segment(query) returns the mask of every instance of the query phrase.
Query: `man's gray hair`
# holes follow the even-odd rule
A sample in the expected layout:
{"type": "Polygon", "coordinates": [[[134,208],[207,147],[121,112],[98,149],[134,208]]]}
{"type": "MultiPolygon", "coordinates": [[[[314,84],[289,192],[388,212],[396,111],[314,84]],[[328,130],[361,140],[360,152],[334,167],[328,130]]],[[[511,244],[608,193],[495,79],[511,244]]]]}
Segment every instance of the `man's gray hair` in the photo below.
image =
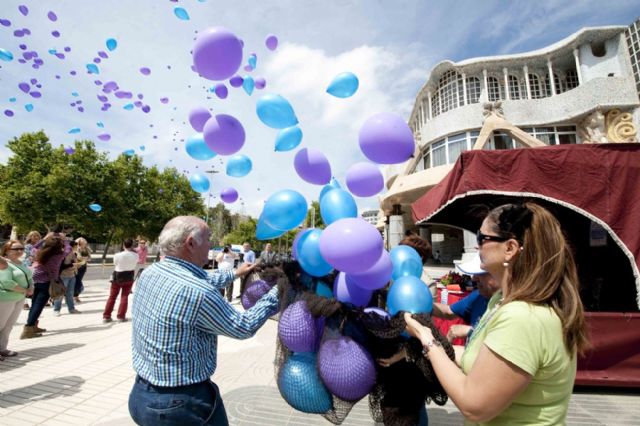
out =
{"type": "Polygon", "coordinates": [[[179,216],[170,220],[164,227],[158,238],[159,247],[163,254],[170,255],[177,254],[185,242],[188,237],[192,237],[198,244],[202,244],[207,237],[207,227],[204,221],[194,216],[179,216]]]}

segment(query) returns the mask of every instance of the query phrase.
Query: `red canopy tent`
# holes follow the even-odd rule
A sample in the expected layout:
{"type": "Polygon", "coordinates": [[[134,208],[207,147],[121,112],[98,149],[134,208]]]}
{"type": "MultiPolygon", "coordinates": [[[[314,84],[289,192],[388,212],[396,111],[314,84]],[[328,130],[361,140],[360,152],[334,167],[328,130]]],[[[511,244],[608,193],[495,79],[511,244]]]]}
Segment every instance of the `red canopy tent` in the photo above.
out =
{"type": "Polygon", "coordinates": [[[581,296],[585,305],[592,336],[593,349],[580,362],[576,384],[619,386],[640,386],[640,214],[640,143],[621,144],[568,145],[508,150],[477,150],[464,152],[446,177],[412,205],[413,218],[418,224],[435,223],[449,225],[476,232],[487,210],[503,203],[526,199],[535,200],[551,210],[559,220],[574,250],[581,283],[581,296]]]}

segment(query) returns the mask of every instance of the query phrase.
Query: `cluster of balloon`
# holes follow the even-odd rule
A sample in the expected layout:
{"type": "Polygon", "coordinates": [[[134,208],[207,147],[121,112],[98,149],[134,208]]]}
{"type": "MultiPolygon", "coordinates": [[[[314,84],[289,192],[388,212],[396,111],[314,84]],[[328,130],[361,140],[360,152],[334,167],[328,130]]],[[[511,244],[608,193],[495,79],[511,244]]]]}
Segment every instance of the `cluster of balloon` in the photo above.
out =
{"type": "Polygon", "coordinates": [[[334,339],[328,339],[323,342],[318,353],[318,368],[321,379],[331,393],[346,401],[358,401],[370,392],[376,382],[376,368],[372,356],[359,344],[349,337],[342,336],[334,339]]]}
{"type": "Polygon", "coordinates": [[[189,181],[191,186],[194,191],[198,192],[203,193],[208,191],[210,187],[210,182],[207,176],[197,173],[190,176],[189,181]]]}
{"type": "Polygon", "coordinates": [[[325,225],[329,225],[340,219],[347,218],[357,218],[357,206],[355,201],[351,195],[346,191],[340,188],[334,188],[321,195],[320,202],[320,211],[322,219],[325,225]]]}
{"type": "Polygon", "coordinates": [[[99,204],[94,203],[89,205],[89,209],[95,212],[100,212],[102,210],[102,206],[99,204]]]}
{"type": "Polygon", "coordinates": [[[233,188],[226,188],[221,191],[220,196],[221,200],[225,203],[230,204],[235,202],[238,198],[238,191],[233,188]]]}
{"type": "Polygon", "coordinates": [[[432,296],[427,286],[420,279],[422,272],[422,261],[418,253],[411,247],[404,245],[400,245],[393,248],[390,253],[391,262],[393,266],[392,271],[392,278],[394,281],[389,291],[387,299],[387,304],[389,312],[393,315],[401,311],[412,312],[410,313],[431,312],[432,308],[432,296]]]}
{"type": "Polygon", "coordinates": [[[215,157],[217,154],[211,150],[208,146],[205,141],[202,133],[197,133],[187,138],[185,146],[187,152],[190,157],[196,160],[202,161],[209,160],[215,157]]]}
{"type": "Polygon", "coordinates": [[[241,298],[241,302],[244,309],[247,310],[254,306],[256,302],[270,290],[271,286],[266,282],[262,280],[256,280],[247,286],[241,298]]]}
{"type": "Polygon", "coordinates": [[[281,190],[271,195],[266,201],[262,212],[259,218],[256,230],[256,235],[259,240],[263,240],[275,238],[287,231],[295,228],[301,224],[306,217],[307,211],[307,204],[306,200],[301,194],[296,191],[290,190],[281,190]]]}
{"type": "Polygon", "coordinates": [[[240,155],[235,155],[229,158],[226,165],[226,175],[233,177],[243,177],[250,173],[252,169],[252,163],[250,159],[246,155],[238,154],[240,155]]]}
{"type": "Polygon", "coordinates": [[[325,155],[319,150],[311,148],[303,148],[297,152],[294,158],[294,167],[299,177],[310,184],[323,185],[329,183],[331,176],[331,167],[325,155]]]}
{"type": "Polygon", "coordinates": [[[284,129],[298,124],[298,120],[290,103],[283,96],[272,94],[268,94],[261,97],[256,104],[256,112],[260,120],[269,127],[276,129],[284,129]]]}
{"type": "Polygon", "coordinates": [[[359,81],[356,75],[350,72],[344,72],[334,77],[334,78],[326,90],[326,92],[336,97],[341,98],[347,98],[352,96],[357,90],[359,86],[359,81]]]}
{"type": "Polygon", "coordinates": [[[412,132],[408,125],[400,115],[392,113],[383,112],[374,115],[368,118],[362,126],[359,132],[359,145],[363,153],[370,161],[380,164],[393,164],[402,163],[408,160],[414,153],[415,147],[415,143],[412,132]]]}
{"type": "Polygon", "coordinates": [[[301,130],[298,126],[294,126],[286,128],[279,131],[276,137],[275,144],[275,151],[279,152],[283,152],[292,150],[296,148],[301,142],[303,135],[301,130]]]}
{"type": "Polygon", "coordinates": [[[346,176],[346,185],[351,193],[359,197],[369,197],[377,194],[384,188],[384,178],[378,167],[373,164],[361,162],[353,165],[348,169],[346,176]]]}

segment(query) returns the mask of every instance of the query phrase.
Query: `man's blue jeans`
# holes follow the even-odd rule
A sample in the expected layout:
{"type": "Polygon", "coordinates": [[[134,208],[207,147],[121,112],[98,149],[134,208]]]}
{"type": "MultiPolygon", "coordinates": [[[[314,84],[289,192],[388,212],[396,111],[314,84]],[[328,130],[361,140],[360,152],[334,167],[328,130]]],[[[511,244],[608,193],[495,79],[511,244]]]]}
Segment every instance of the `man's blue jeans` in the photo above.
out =
{"type": "MultiPolygon", "coordinates": [[[[66,289],[65,296],[67,307],[70,313],[75,309],[74,300],[74,292],[76,280],[75,276],[71,277],[60,277],[66,289]]],[[[60,311],[62,303],[62,297],[54,301],[54,311],[60,311]]]]}
{"type": "Polygon", "coordinates": [[[186,386],[172,387],[158,387],[137,376],[132,390],[129,397],[129,412],[136,424],[145,426],[158,425],[184,426],[189,425],[228,425],[228,421],[225,408],[218,389],[214,382],[208,381],[186,386]]]}

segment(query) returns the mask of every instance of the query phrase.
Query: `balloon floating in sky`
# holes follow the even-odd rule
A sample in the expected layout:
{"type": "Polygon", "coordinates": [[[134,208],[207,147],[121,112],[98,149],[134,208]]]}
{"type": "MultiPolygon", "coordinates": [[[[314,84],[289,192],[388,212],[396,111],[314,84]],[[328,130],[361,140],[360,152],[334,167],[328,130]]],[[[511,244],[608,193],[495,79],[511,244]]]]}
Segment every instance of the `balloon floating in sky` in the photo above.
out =
{"type": "Polygon", "coordinates": [[[56,22],[57,20],[57,16],[53,11],[49,11],[47,15],[48,19],[53,22],[56,22]]]}
{"type": "Polygon", "coordinates": [[[80,133],[81,129],[76,127],[77,128],[73,128],[68,131],[69,134],[75,134],[80,133]]]}
{"type": "Polygon", "coordinates": [[[189,181],[191,186],[194,191],[198,192],[203,193],[209,190],[210,186],[210,182],[206,175],[201,174],[197,173],[190,176],[189,181]]]}
{"type": "Polygon", "coordinates": [[[111,38],[107,40],[106,41],[106,46],[109,51],[114,51],[117,47],[118,44],[116,40],[112,38],[111,38]]]}
{"type": "Polygon", "coordinates": [[[99,204],[97,204],[93,203],[95,204],[90,204],[89,207],[92,211],[96,212],[100,212],[102,210],[102,206],[99,204]]]}
{"type": "Polygon", "coordinates": [[[232,87],[236,88],[241,87],[243,83],[243,79],[241,76],[235,75],[229,79],[229,83],[232,87]]]}
{"type": "Polygon", "coordinates": [[[321,185],[329,183],[331,176],[331,167],[326,157],[321,151],[311,148],[303,148],[297,152],[294,158],[294,167],[298,175],[305,181],[312,184],[321,185]]]}
{"type": "Polygon", "coordinates": [[[0,60],[7,62],[8,62],[12,61],[14,57],[12,53],[9,51],[5,49],[0,48],[0,60]]]}
{"type": "Polygon", "coordinates": [[[303,136],[303,132],[301,130],[298,126],[293,126],[280,130],[276,138],[275,145],[275,151],[282,152],[289,151],[296,148],[301,142],[303,136]]]}
{"type": "Polygon", "coordinates": [[[267,200],[264,206],[261,216],[266,224],[272,228],[278,230],[287,231],[296,227],[305,220],[307,212],[307,203],[305,198],[299,192],[292,190],[281,190],[271,195],[267,200]]]}
{"type": "Polygon", "coordinates": [[[217,97],[221,99],[226,99],[228,95],[228,91],[227,87],[223,84],[219,83],[215,85],[215,89],[214,90],[217,97]]]}
{"type": "Polygon", "coordinates": [[[175,9],[174,7],[174,12],[175,16],[181,20],[189,20],[190,18],[188,13],[185,9],[180,7],[176,7],[175,9]]]}
{"type": "Polygon", "coordinates": [[[230,155],[234,154],[240,150],[244,144],[246,135],[243,126],[235,117],[224,114],[219,114],[210,118],[206,123],[203,130],[204,138],[209,148],[220,155],[230,155]]]}
{"type": "Polygon", "coordinates": [[[422,260],[418,252],[414,248],[407,245],[398,245],[390,250],[390,255],[393,266],[392,279],[396,280],[404,276],[413,276],[419,278],[421,277],[423,271],[422,260]]]}
{"type": "Polygon", "coordinates": [[[211,113],[206,108],[202,107],[195,107],[190,110],[188,118],[191,125],[194,130],[198,132],[202,132],[205,124],[211,117],[211,113]]]}
{"type": "Polygon", "coordinates": [[[196,160],[204,161],[209,160],[215,157],[216,153],[210,149],[204,140],[202,133],[196,133],[188,138],[185,145],[186,150],[189,156],[196,160]]]}
{"type": "Polygon", "coordinates": [[[243,177],[247,175],[252,169],[252,163],[250,159],[246,155],[238,154],[240,155],[235,155],[229,158],[227,162],[226,169],[226,175],[234,177],[243,177]]]}
{"type": "Polygon", "coordinates": [[[321,236],[323,231],[319,229],[311,229],[300,237],[296,247],[297,255],[297,259],[299,262],[302,269],[310,275],[317,277],[321,277],[331,272],[333,268],[323,257],[321,254],[319,244],[321,236]]]}
{"type": "Polygon", "coordinates": [[[248,95],[252,95],[255,85],[255,83],[252,77],[247,75],[243,79],[242,85],[243,89],[248,95]]]}
{"type": "Polygon", "coordinates": [[[148,67],[142,67],[141,69],[140,67],[140,71],[143,75],[147,76],[150,75],[151,71],[148,67]]]}
{"type": "Polygon", "coordinates": [[[225,203],[231,204],[238,200],[238,191],[233,188],[226,188],[221,191],[220,196],[221,200],[225,203]]]}
{"type": "Polygon", "coordinates": [[[27,16],[29,12],[29,9],[24,5],[20,5],[18,8],[19,12],[24,16],[27,16]]]}
{"type": "Polygon", "coordinates": [[[331,82],[326,90],[326,92],[336,97],[341,98],[347,98],[353,95],[357,90],[359,86],[359,82],[357,76],[350,72],[343,72],[345,73],[338,74],[331,82]]]}
{"type": "Polygon", "coordinates": [[[97,65],[91,63],[86,65],[87,71],[91,74],[96,74],[96,75],[100,73],[99,69],[97,66],[97,65]]]}
{"type": "Polygon", "coordinates": [[[25,109],[27,112],[31,112],[33,109],[34,108],[32,104],[25,104],[25,109]]]}
{"type": "Polygon", "coordinates": [[[369,269],[379,260],[383,250],[383,242],[382,237],[376,228],[360,218],[345,218],[334,222],[323,230],[320,240],[320,250],[323,258],[336,269],[346,273],[361,273],[369,269]]]}
{"type": "Polygon", "coordinates": [[[346,184],[351,193],[359,197],[369,197],[377,194],[384,188],[384,179],[378,167],[370,163],[361,162],[353,165],[348,169],[346,176],[346,184]]]}
{"type": "Polygon", "coordinates": [[[106,133],[102,133],[97,136],[99,140],[104,141],[109,141],[111,138],[110,134],[106,133]]]}
{"type": "Polygon", "coordinates": [[[329,191],[320,198],[320,211],[322,219],[325,225],[329,225],[340,219],[357,217],[357,206],[355,201],[351,195],[346,191],[340,188],[336,188],[329,191]]]}
{"type": "Polygon", "coordinates": [[[268,49],[272,51],[276,49],[278,45],[278,37],[270,33],[265,40],[265,44],[268,49]]]}
{"type": "Polygon", "coordinates": [[[331,190],[334,189],[341,189],[341,187],[338,181],[334,178],[332,178],[329,184],[325,185],[322,189],[319,195],[318,199],[321,203],[322,198],[331,190]]]}
{"type": "Polygon", "coordinates": [[[193,58],[196,71],[202,76],[210,80],[223,80],[229,78],[235,74],[242,62],[242,45],[239,39],[235,35],[225,28],[221,27],[214,27],[206,30],[200,33],[197,38],[193,50],[193,58]]]}
{"type": "Polygon", "coordinates": [[[415,143],[412,132],[408,125],[400,115],[394,113],[383,112],[374,115],[368,118],[362,126],[359,132],[359,143],[362,153],[370,160],[379,164],[394,164],[406,162],[413,155],[415,148],[415,143]]]}
{"type": "Polygon", "coordinates": [[[376,290],[385,286],[390,280],[392,275],[393,267],[389,253],[385,250],[383,250],[380,257],[372,267],[362,272],[355,274],[349,274],[347,277],[347,281],[356,285],[359,287],[370,290],[376,290]]]}
{"type": "Polygon", "coordinates": [[[258,221],[256,228],[256,238],[261,241],[268,240],[279,237],[285,233],[286,231],[277,230],[273,228],[266,224],[261,216],[258,221]]]}
{"type": "Polygon", "coordinates": [[[298,124],[298,120],[292,107],[288,101],[282,96],[273,94],[268,94],[261,97],[256,104],[256,111],[259,118],[264,124],[272,128],[281,129],[297,125],[298,124]]]}
{"type": "Polygon", "coordinates": [[[135,151],[133,149],[129,149],[122,152],[125,156],[129,156],[130,157],[135,155],[135,151]]]}
{"type": "Polygon", "coordinates": [[[255,69],[257,64],[257,55],[254,53],[253,53],[249,56],[248,60],[248,64],[252,67],[251,68],[255,69]]]}

